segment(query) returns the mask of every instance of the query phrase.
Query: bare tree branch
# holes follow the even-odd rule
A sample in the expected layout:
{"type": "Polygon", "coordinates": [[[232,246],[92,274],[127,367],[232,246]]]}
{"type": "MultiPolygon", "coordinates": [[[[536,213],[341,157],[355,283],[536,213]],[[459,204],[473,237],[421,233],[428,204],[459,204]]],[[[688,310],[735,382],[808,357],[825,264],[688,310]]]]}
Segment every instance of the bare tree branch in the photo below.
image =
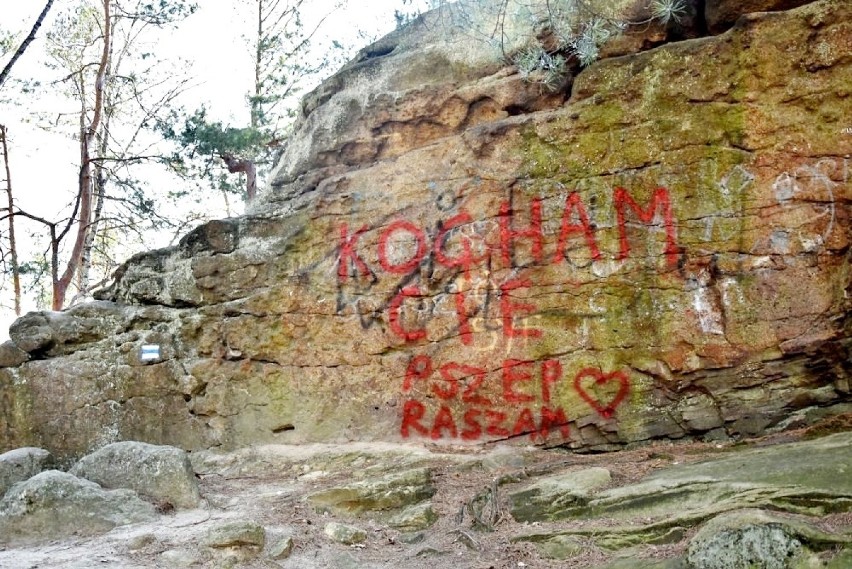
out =
{"type": "Polygon", "coordinates": [[[3,85],[13,66],[34,39],[54,1],[55,0],[48,0],[45,6],[35,22],[29,34],[15,52],[11,59],[0,73],[0,88],[3,85]]]}

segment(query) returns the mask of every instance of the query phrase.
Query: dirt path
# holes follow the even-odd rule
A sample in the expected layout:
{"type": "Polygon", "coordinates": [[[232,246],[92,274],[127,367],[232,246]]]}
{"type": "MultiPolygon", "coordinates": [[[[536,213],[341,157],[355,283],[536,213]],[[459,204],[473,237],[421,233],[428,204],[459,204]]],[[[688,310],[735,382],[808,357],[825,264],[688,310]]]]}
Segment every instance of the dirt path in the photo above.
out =
{"type": "MultiPolygon", "coordinates": [[[[516,536],[583,526],[583,521],[518,523],[507,513],[506,495],[540,477],[603,466],[611,472],[611,487],[625,486],[663,468],[727,456],[741,448],[756,448],[799,440],[803,432],[792,432],[739,445],[731,443],[660,443],[618,453],[582,455],[559,449],[540,449],[528,447],[439,447],[380,444],[315,445],[300,447],[262,447],[225,455],[195,454],[193,460],[207,506],[182,512],[167,508],[157,522],[120,527],[98,537],[0,550],[0,568],[180,567],[277,567],[306,569],[347,568],[388,568],[435,569],[439,567],[491,569],[598,567],[614,558],[616,553],[597,547],[590,538],[566,566],[566,561],[545,558],[533,543],[511,541],[516,536]],[[423,532],[403,533],[378,520],[363,516],[356,518],[319,512],[304,499],[308,494],[360,480],[415,467],[429,467],[436,491],[430,503],[439,520],[423,532]],[[211,554],[200,544],[211,527],[224,521],[253,520],[266,528],[267,550],[285,536],[291,536],[295,547],[288,558],[273,560],[263,556],[237,562],[230,552],[211,554]],[[367,540],[352,546],[334,543],[324,533],[325,526],[333,520],[366,530],[367,540]]],[[[636,546],[618,555],[651,561],[681,556],[694,529],[672,544],[636,546]]],[[[819,519],[826,529],[849,532],[852,521],[849,514],[837,514],[819,519]]],[[[593,521],[599,526],[624,522],[599,517],[593,521]]]]}

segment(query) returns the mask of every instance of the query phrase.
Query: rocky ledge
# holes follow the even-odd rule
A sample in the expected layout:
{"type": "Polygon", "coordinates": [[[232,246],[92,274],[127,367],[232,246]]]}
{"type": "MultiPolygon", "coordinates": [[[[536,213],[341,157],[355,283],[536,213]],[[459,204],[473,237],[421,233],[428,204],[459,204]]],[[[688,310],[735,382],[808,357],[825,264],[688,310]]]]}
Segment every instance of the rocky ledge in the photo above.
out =
{"type": "MultiPolygon", "coordinates": [[[[445,446],[428,448],[418,444],[356,443],[345,445],[260,446],[229,453],[199,451],[189,456],[175,449],[130,443],[108,446],[81,460],[69,473],[49,469],[12,485],[0,504],[0,567],[220,567],[326,569],[432,568],[436,566],[465,568],[734,569],[844,569],[852,566],[852,477],[852,433],[820,434],[849,426],[849,414],[808,430],[743,443],[654,444],[641,449],[608,455],[579,455],[564,450],[502,445],[474,451],[445,446]]],[[[0,471],[20,463],[21,455],[40,456],[34,448],[0,456],[0,471]]]]}

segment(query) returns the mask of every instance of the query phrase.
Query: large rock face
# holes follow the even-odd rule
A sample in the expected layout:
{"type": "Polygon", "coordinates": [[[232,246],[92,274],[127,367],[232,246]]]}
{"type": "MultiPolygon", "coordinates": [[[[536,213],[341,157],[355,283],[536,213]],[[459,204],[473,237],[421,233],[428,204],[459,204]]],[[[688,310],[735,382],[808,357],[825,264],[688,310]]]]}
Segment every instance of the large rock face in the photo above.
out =
{"type": "Polygon", "coordinates": [[[205,224],[175,247],[131,258],[96,304],[22,318],[12,329],[12,342],[31,359],[0,371],[0,446],[41,445],[63,458],[112,440],[135,439],[193,449],[263,442],[428,439],[450,443],[512,439],[584,449],[606,449],[658,437],[753,435],[782,424],[797,410],[849,400],[850,158],[852,154],[852,6],[844,0],[825,0],[783,12],[748,15],[722,35],[684,41],[600,61],[577,75],[567,93],[547,93],[495,60],[467,56],[467,51],[419,28],[376,45],[306,99],[303,116],[268,190],[249,216],[205,224]],[[158,345],[154,360],[140,361],[142,345],[158,345]]]}

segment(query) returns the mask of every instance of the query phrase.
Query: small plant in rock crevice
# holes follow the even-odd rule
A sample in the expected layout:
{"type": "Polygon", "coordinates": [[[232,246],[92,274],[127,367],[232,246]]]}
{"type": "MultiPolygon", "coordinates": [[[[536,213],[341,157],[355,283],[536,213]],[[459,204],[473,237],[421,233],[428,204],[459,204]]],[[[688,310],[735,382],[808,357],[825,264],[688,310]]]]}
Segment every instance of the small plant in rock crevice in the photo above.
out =
{"type": "Polygon", "coordinates": [[[567,72],[567,59],[559,53],[551,54],[539,45],[528,47],[517,54],[514,59],[514,63],[517,67],[519,73],[524,80],[531,81],[538,81],[550,90],[557,90],[567,72]]]}
{"type": "Polygon", "coordinates": [[[659,20],[663,25],[667,24],[671,21],[675,21],[676,23],[680,23],[687,9],[687,5],[686,0],[653,0],[650,6],[651,15],[654,19],[659,20]]]}
{"type": "Polygon", "coordinates": [[[441,19],[452,23],[455,28],[499,48],[508,62],[513,63],[524,80],[539,83],[550,90],[555,91],[563,87],[570,72],[589,65],[599,59],[602,45],[629,27],[645,25],[655,20],[666,26],[671,22],[681,23],[689,8],[688,0],[650,0],[644,5],[648,18],[636,22],[606,9],[606,3],[594,0],[461,0],[454,1],[434,0],[431,5],[448,11],[451,17],[441,19]]]}
{"type": "Polygon", "coordinates": [[[596,13],[593,8],[581,0],[569,0],[561,3],[564,9],[560,11],[554,11],[549,8],[546,17],[539,25],[544,27],[545,33],[538,36],[536,40],[513,56],[510,61],[517,66],[519,73],[525,80],[537,82],[552,91],[558,90],[566,78],[572,59],[582,68],[594,63],[599,57],[602,46],[610,39],[620,34],[630,26],[641,25],[655,20],[667,26],[670,22],[680,23],[688,9],[686,0],[653,0],[647,7],[650,13],[650,19],[634,22],[624,19],[609,17],[596,13]],[[549,36],[557,41],[549,50],[540,38],[549,36]]]}

